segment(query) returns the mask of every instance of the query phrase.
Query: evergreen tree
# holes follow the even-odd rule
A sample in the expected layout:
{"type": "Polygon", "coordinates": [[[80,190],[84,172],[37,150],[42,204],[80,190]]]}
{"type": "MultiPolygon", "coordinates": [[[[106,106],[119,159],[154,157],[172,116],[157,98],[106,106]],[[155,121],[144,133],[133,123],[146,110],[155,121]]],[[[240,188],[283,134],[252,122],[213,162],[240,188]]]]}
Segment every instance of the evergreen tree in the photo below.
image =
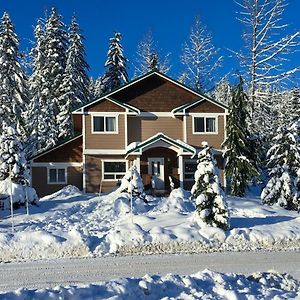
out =
{"type": "Polygon", "coordinates": [[[44,142],[41,146],[42,150],[48,148],[56,144],[59,134],[59,126],[56,119],[59,112],[62,111],[65,106],[65,102],[62,96],[63,91],[62,87],[66,62],[67,38],[64,23],[61,21],[62,17],[58,15],[56,9],[52,8],[51,14],[47,20],[45,28],[44,47],[43,51],[44,51],[45,62],[41,71],[42,81],[42,93],[41,97],[42,109],[48,109],[45,111],[44,122],[45,127],[41,130],[47,133],[43,141],[44,142]]]}
{"type": "Polygon", "coordinates": [[[132,193],[133,197],[139,197],[144,196],[144,187],[141,176],[140,175],[138,171],[136,166],[132,166],[126,173],[124,177],[122,178],[121,183],[121,184],[118,190],[121,192],[125,192],[132,193]]]}
{"type": "Polygon", "coordinates": [[[231,98],[231,87],[227,78],[226,76],[219,81],[212,92],[212,97],[217,101],[226,105],[228,105],[229,102],[231,98]]]}
{"type": "Polygon", "coordinates": [[[0,124],[4,122],[9,125],[16,125],[17,134],[25,141],[26,140],[25,117],[25,113],[28,103],[28,93],[27,78],[24,73],[19,62],[20,58],[19,45],[19,41],[12,22],[8,14],[5,11],[1,19],[0,28],[0,96],[0,124]]]}
{"type": "Polygon", "coordinates": [[[106,70],[103,81],[105,87],[104,92],[111,91],[116,88],[128,82],[128,76],[126,68],[127,60],[123,54],[123,49],[121,43],[120,44],[121,38],[121,33],[115,33],[113,38],[110,39],[110,41],[107,60],[105,64],[106,70]]]}
{"type": "Polygon", "coordinates": [[[192,195],[191,197],[195,200],[196,204],[196,208],[200,218],[202,222],[208,225],[221,228],[225,230],[229,228],[229,213],[224,197],[223,192],[221,188],[219,183],[218,170],[216,166],[216,162],[207,143],[202,142],[203,150],[199,152],[198,157],[198,164],[197,169],[195,173],[195,183],[193,186],[191,191],[192,195]]]}
{"type": "Polygon", "coordinates": [[[289,126],[283,125],[278,129],[277,134],[273,139],[273,144],[267,154],[267,165],[269,169],[269,173],[270,179],[262,192],[261,197],[263,203],[271,205],[277,203],[284,208],[292,210],[297,210],[299,206],[300,202],[299,169],[300,171],[300,143],[299,139],[300,127],[300,123],[298,119],[289,126]]]}
{"type": "Polygon", "coordinates": [[[69,137],[73,134],[72,125],[72,110],[88,101],[89,97],[89,79],[87,73],[89,67],[85,59],[85,51],[83,43],[83,38],[79,31],[79,26],[75,18],[73,16],[70,28],[69,39],[69,47],[67,53],[67,61],[62,83],[60,87],[60,95],[58,99],[59,100],[60,108],[57,118],[57,123],[59,126],[59,131],[58,138],[65,137],[69,137]]]}
{"type": "Polygon", "coordinates": [[[24,149],[22,144],[13,125],[9,126],[3,121],[2,128],[2,133],[0,136],[0,180],[4,180],[10,176],[9,172],[11,167],[12,179],[15,183],[22,184],[28,184],[29,180],[29,175],[27,169],[24,149]]]}
{"type": "Polygon", "coordinates": [[[258,146],[255,140],[251,136],[247,126],[247,119],[248,115],[246,109],[247,97],[243,90],[243,83],[241,77],[239,84],[233,89],[231,101],[229,105],[229,114],[226,127],[227,137],[223,144],[225,148],[224,158],[225,160],[225,172],[226,176],[230,177],[231,182],[230,187],[230,194],[237,196],[242,196],[244,195],[249,182],[252,178],[259,175],[257,148],[258,146]]]}

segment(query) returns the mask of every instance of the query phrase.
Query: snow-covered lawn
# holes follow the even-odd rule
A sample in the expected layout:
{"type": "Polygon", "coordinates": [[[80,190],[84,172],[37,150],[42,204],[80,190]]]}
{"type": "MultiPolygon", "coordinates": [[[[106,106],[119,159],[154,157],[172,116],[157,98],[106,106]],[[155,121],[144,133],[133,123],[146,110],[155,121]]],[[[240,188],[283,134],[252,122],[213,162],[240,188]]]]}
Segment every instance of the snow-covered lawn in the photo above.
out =
{"type": "Polygon", "coordinates": [[[205,270],[192,275],[175,275],[169,274],[162,276],[156,275],[152,276],[146,275],[141,278],[127,278],[87,285],[60,287],[45,289],[20,289],[10,292],[0,292],[0,298],[9,300],[18,299],[125,299],[150,299],[212,299],[295,299],[300,297],[300,282],[286,274],[270,273],[255,273],[250,276],[241,275],[230,273],[221,273],[205,270]]]}
{"type": "Polygon", "coordinates": [[[134,203],[134,214],[132,219],[130,212],[130,198],[125,194],[112,193],[108,195],[99,197],[91,194],[82,194],[75,188],[69,186],[54,194],[40,199],[40,207],[30,206],[30,216],[25,215],[25,209],[19,209],[15,211],[15,230],[12,234],[9,211],[1,211],[0,216],[0,261],[6,261],[78,256],[87,256],[113,254],[193,252],[258,250],[262,249],[269,250],[300,249],[300,215],[295,212],[285,210],[277,206],[273,207],[262,205],[259,199],[251,198],[227,198],[231,216],[231,229],[225,232],[217,228],[204,227],[198,224],[194,206],[189,199],[189,194],[179,189],[173,191],[169,198],[161,198],[147,197],[148,203],[139,200],[134,203]]]}

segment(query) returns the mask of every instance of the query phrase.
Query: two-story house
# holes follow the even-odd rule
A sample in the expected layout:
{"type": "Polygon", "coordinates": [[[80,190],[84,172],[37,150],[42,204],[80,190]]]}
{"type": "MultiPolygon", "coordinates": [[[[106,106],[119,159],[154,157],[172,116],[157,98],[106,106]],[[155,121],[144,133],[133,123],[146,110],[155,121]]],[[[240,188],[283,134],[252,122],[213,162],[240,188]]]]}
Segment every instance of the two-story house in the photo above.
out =
{"type": "Polygon", "coordinates": [[[194,173],[196,169],[196,154],[201,148],[201,141],[207,141],[212,146],[222,175],[223,166],[221,145],[225,137],[227,107],[156,71],[153,71],[99,98],[84,105],[73,112],[73,123],[76,136],[34,157],[31,162],[32,184],[40,196],[54,192],[67,184],[72,184],[87,192],[107,192],[114,188],[130,166],[135,164],[139,170],[145,186],[149,186],[152,178],[155,182],[155,189],[166,191],[170,189],[170,178],[176,185],[187,189],[191,188],[194,181],[194,173]]]}

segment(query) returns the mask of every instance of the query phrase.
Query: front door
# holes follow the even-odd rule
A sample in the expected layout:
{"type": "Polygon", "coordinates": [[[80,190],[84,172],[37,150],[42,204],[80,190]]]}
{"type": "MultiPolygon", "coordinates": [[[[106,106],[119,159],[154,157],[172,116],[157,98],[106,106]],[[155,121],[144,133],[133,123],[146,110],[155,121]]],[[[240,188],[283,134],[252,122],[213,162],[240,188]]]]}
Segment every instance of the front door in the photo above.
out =
{"type": "Polygon", "coordinates": [[[160,157],[151,157],[153,158],[148,158],[148,174],[152,176],[152,180],[154,180],[155,184],[155,189],[158,190],[163,190],[165,189],[164,174],[164,158],[160,157]]]}

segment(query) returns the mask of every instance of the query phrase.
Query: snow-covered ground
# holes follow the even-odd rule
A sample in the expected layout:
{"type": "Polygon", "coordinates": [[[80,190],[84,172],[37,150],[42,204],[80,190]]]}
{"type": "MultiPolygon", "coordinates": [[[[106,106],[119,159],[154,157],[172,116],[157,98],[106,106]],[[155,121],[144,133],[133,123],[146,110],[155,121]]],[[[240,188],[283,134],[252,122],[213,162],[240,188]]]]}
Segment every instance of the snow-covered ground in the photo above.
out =
{"type": "Polygon", "coordinates": [[[249,276],[231,273],[219,273],[208,270],[203,271],[192,275],[176,275],[168,274],[163,276],[155,275],[154,276],[146,275],[140,278],[127,278],[87,285],[68,286],[64,287],[58,286],[54,288],[42,289],[38,290],[22,288],[12,292],[0,292],[0,298],[9,300],[16,299],[123,299],[139,300],[146,299],[216,299],[300,299],[300,282],[286,274],[270,273],[255,273],[249,276]]]}
{"type": "Polygon", "coordinates": [[[112,254],[179,253],[226,251],[271,250],[300,250],[300,215],[295,212],[287,211],[277,206],[270,207],[262,205],[260,200],[255,198],[228,198],[231,217],[231,229],[225,232],[217,228],[204,227],[198,224],[194,206],[189,199],[189,194],[179,189],[173,191],[169,198],[159,198],[147,197],[148,203],[139,200],[134,202],[134,216],[130,215],[130,198],[125,194],[114,193],[100,197],[89,194],[82,194],[75,188],[69,186],[54,194],[41,199],[39,207],[30,206],[30,213],[28,217],[22,208],[15,211],[14,226],[12,233],[9,215],[9,211],[1,211],[0,216],[0,261],[7,261],[65,257],[98,256],[112,254]]]}

